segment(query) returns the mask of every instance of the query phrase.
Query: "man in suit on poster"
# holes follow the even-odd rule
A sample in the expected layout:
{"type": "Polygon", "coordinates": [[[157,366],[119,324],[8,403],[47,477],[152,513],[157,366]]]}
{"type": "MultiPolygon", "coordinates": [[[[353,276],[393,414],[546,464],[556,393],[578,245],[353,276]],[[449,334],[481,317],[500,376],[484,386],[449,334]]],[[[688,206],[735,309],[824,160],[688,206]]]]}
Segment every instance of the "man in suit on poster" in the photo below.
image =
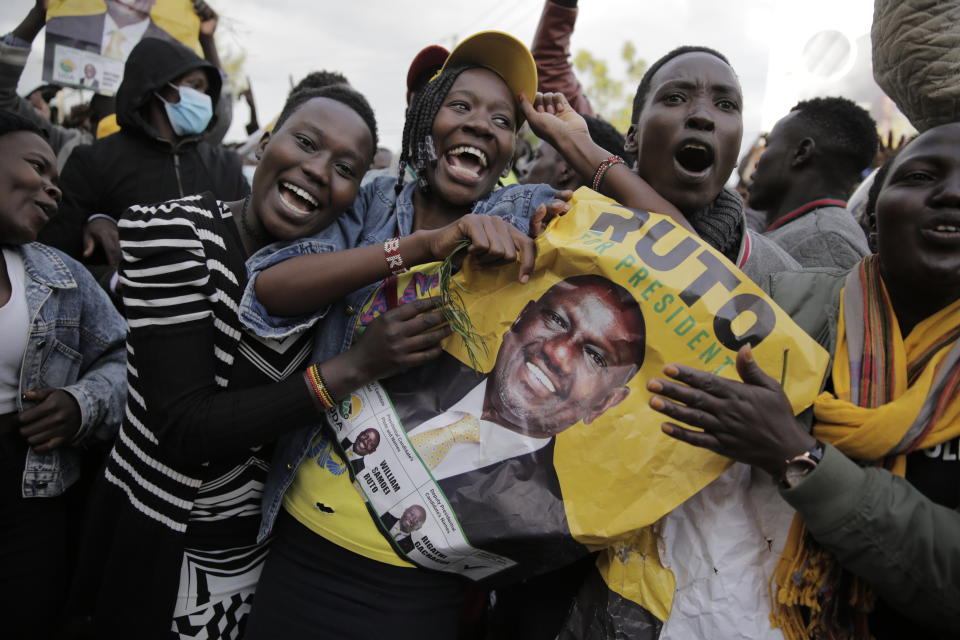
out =
{"type": "Polygon", "coordinates": [[[343,439],[340,444],[345,453],[345,460],[351,467],[355,476],[365,468],[365,456],[375,452],[380,443],[380,434],[375,428],[368,428],[359,433],[352,443],[347,437],[343,439]]]}
{"type": "Polygon", "coordinates": [[[403,552],[409,554],[414,547],[413,533],[421,528],[426,521],[426,509],[420,505],[411,505],[404,510],[399,518],[388,511],[381,515],[380,519],[388,534],[403,552]]]}
{"type": "Polygon", "coordinates": [[[626,289],[600,275],[579,275],[557,282],[536,301],[529,301],[503,338],[492,372],[483,376],[446,353],[428,365],[383,382],[412,443],[443,490],[472,546],[508,556],[523,554],[529,568],[539,561],[548,566],[585,551],[570,537],[558,479],[553,466],[553,437],[579,422],[589,424],[628,397],[627,383],[641,367],[645,350],[645,324],[638,302],[626,289]],[[544,539],[544,531],[554,531],[557,535],[544,539]]]}
{"type": "Polygon", "coordinates": [[[57,16],[48,20],[46,26],[47,34],[45,48],[43,78],[51,78],[55,45],[59,44],[113,58],[121,62],[125,61],[133,47],[143,38],[159,38],[174,42],[174,38],[153,21],[149,14],[157,0],[105,0],[106,11],[98,14],[57,16]]]}

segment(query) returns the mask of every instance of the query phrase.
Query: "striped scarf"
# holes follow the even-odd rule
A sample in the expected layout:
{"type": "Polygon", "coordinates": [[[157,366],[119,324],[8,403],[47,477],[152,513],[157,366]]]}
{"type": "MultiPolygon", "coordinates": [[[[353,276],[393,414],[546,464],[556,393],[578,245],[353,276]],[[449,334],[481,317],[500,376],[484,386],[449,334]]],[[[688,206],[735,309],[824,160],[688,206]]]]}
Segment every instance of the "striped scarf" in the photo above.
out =
{"type": "MultiPolygon", "coordinates": [[[[823,393],[814,404],[814,436],[833,445],[850,458],[881,466],[902,477],[906,471],[906,455],[916,450],[930,447],[960,435],[960,299],[919,323],[904,340],[880,273],[878,256],[868,256],[849,274],[842,294],[837,343],[832,373],[835,394],[823,393]]],[[[797,515],[771,584],[773,608],[771,624],[782,629],[786,640],[800,640],[811,637],[838,640],[869,637],[866,615],[873,609],[874,596],[866,585],[841,569],[830,554],[807,534],[801,518],[797,515]]]]}

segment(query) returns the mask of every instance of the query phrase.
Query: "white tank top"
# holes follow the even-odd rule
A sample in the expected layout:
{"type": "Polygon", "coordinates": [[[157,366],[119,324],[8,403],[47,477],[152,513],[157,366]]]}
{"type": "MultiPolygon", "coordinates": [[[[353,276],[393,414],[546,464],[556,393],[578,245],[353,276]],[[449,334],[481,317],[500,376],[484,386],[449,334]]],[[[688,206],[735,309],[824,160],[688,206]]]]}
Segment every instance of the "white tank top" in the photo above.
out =
{"type": "Polygon", "coordinates": [[[11,297],[4,305],[0,306],[0,379],[0,415],[18,411],[17,396],[19,392],[20,376],[23,355],[29,335],[29,317],[26,296],[24,264],[19,249],[4,247],[2,252],[11,286],[11,297]]]}

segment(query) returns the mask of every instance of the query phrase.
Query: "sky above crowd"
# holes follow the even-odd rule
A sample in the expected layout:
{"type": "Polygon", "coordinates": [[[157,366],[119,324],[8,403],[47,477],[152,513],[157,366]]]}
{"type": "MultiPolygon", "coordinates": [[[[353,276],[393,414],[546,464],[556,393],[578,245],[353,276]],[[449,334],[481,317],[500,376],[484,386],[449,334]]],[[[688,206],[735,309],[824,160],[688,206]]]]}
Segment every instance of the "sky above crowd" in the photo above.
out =
{"type": "MultiPolygon", "coordinates": [[[[798,100],[826,85],[833,94],[872,84],[869,69],[869,35],[873,5],[870,0],[810,0],[801,4],[779,0],[582,0],[571,49],[585,49],[608,62],[614,79],[624,74],[619,52],[627,39],[635,45],[638,55],[649,63],[676,46],[690,44],[711,46],[727,54],[744,88],[744,145],[749,145],[761,131],[766,130],[798,100]],[[809,44],[819,38],[829,43],[827,54],[813,55],[809,44]],[[839,48],[848,62],[833,60],[837,41],[849,43],[839,48]],[[828,67],[815,73],[811,71],[819,61],[828,67]]],[[[290,85],[314,69],[340,70],[369,100],[377,113],[383,145],[397,151],[402,133],[406,70],[415,53],[430,43],[449,47],[472,33],[487,29],[502,29],[530,44],[543,6],[543,0],[463,0],[425,1],[367,0],[358,3],[310,2],[303,0],[207,0],[221,14],[220,39],[222,48],[243,48],[247,54],[245,69],[252,83],[261,123],[278,114],[290,85]]],[[[0,28],[5,33],[16,24],[33,4],[30,0],[5,0],[0,11],[0,28]]],[[[21,94],[39,84],[43,34],[39,35],[20,86],[21,94]]],[[[228,140],[242,140],[248,110],[238,102],[228,140]]]]}

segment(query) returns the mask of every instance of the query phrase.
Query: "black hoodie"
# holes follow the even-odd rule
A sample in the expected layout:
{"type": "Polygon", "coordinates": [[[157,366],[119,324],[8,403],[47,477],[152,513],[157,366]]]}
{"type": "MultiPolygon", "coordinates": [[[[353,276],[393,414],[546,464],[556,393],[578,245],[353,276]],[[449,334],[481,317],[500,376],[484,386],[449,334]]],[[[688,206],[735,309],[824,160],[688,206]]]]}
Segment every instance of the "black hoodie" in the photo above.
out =
{"type": "Polygon", "coordinates": [[[249,187],[241,171],[241,161],[235,153],[203,142],[201,135],[180,138],[175,144],[162,139],[143,117],[142,108],[161,87],[191,71],[201,69],[206,71],[215,107],[223,83],[219,71],[181,44],[147,37],[136,45],[126,61],[123,80],[117,94],[117,120],[121,127],[119,132],[75,149],[63,170],[60,183],[64,198],[59,212],[41,232],[39,240],[79,259],[82,252],[82,227],[89,216],[99,213],[118,219],[129,206],[136,204],[151,204],[211,190],[217,199],[228,201],[241,199],[249,193],[249,187]]]}

